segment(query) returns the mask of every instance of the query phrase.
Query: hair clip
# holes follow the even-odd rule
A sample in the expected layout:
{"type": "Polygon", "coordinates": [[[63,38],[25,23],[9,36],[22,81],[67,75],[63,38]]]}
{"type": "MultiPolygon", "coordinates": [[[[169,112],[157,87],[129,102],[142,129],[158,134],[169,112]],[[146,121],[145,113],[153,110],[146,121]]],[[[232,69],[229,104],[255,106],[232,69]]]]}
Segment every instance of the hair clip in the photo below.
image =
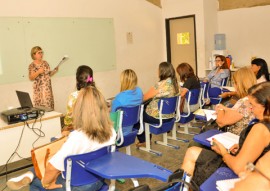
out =
{"type": "Polygon", "coordinates": [[[89,77],[91,76],[89,74],[86,80],[87,84],[88,82],[92,82],[93,81],[93,77],[89,77]]]}

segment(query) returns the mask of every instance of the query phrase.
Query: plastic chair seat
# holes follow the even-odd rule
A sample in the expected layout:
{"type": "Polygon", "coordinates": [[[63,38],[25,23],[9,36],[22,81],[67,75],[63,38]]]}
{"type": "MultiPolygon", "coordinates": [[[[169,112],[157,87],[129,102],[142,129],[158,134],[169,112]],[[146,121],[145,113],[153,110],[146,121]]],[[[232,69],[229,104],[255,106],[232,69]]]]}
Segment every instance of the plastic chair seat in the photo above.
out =
{"type": "Polygon", "coordinates": [[[124,136],[124,141],[122,145],[116,147],[119,148],[120,148],[128,146],[134,143],[138,132],[138,130],[133,130],[132,132],[124,136]]]}
{"type": "MultiPolygon", "coordinates": [[[[154,134],[156,135],[165,133],[172,130],[173,126],[175,122],[175,118],[174,117],[171,121],[167,122],[163,122],[162,127],[158,128],[156,128],[151,125],[150,126],[150,133],[154,134]]],[[[154,124],[152,125],[156,126],[159,124],[154,124]]]]}
{"type": "MultiPolygon", "coordinates": [[[[191,113],[186,117],[181,117],[179,123],[184,124],[189,122],[193,120],[195,116],[193,113],[191,113]]],[[[180,115],[187,115],[187,113],[183,113],[180,115]]]]}

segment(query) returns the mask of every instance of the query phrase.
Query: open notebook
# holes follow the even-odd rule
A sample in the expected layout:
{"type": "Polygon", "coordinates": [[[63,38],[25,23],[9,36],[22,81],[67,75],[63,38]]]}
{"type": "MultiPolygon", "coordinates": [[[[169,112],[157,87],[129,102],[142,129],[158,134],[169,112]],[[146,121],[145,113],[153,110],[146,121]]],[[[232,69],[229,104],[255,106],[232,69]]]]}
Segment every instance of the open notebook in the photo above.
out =
{"type": "Polygon", "coordinates": [[[232,179],[222,180],[216,181],[216,186],[219,191],[228,191],[233,188],[234,188],[235,183],[241,179],[239,178],[234,178],[236,179],[232,179]]]}
{"type": "MultiPolygon", "coordinates": [[[[16,93],[20,103],[22,109],[25,108],[33,108],[33,106],[29,93],[25,92],[19,91],[16,90],[16,93]]],[[[38,106],[34,107],[34,108],[48,112],[50,111],[54,111],[52,110],[54,109],[46,107],[42,106],[38,106]]]]}
{"type": "Polygon", "coordinates": [[[207,138],[207,140],[211,142],[213,138],[214,138],[222,144],[223,144],[223,145],[226,149],[230,149],[234,144],[238,144],[239,142],[239,136],[229,132],[227,132],[223,133],[217,134],[211,137],[207,138]]]}

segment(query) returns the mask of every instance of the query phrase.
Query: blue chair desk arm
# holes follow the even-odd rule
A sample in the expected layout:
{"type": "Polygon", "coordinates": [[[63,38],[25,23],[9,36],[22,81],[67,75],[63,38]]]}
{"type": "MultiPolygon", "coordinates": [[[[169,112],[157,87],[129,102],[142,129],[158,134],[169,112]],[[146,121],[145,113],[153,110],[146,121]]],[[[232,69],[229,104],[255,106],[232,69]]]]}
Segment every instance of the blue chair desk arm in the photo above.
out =
{"type": "Polygon", "coordinates": [[[131,178],[154,178],[166,182],[168,178],[172,173],[171,171],[155,164],[151,163],[135,157],[118,152],[113,152],[91,161],[87,163],[85,168],[92,173],[104,178],[108,179],[131,178]]]}
{"type": "Polygon", "coordinates": [[[224,167],[222,167],[218,169],[200,186],[200,191],[218,191],[218,189],[216,187],[216,181],[221,180],[231,179],[238,178],[238,177],[230,168],[224,167]]]}
{"type": "Polygon", "coordinates": [[[211,147],[211,145],[209,141],[207,140],[206,139],[217,134],[224,133],[224,132],[214,129],[212,130],[210,130],[200,134],[194,136],[193,139],[194,141],[199,143],[205,146],[210,147],[211,147]]]}

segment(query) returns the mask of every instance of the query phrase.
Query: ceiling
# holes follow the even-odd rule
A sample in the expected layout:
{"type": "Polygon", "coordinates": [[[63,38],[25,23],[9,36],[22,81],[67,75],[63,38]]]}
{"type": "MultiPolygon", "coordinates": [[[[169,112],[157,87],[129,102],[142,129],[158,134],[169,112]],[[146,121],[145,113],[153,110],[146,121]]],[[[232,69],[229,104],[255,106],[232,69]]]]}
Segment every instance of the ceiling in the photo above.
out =
{"type": "MultiPolygon", "coordinates": [[[[227,10],[240,8],[244,8],[258,6],[270,5],[270,0],[218,0],[219,2],[219,10],[227,10]]],[[[161,8],[162,8],[161,4],[161,0],[145,0],[147,1],[161,8]]]]}

